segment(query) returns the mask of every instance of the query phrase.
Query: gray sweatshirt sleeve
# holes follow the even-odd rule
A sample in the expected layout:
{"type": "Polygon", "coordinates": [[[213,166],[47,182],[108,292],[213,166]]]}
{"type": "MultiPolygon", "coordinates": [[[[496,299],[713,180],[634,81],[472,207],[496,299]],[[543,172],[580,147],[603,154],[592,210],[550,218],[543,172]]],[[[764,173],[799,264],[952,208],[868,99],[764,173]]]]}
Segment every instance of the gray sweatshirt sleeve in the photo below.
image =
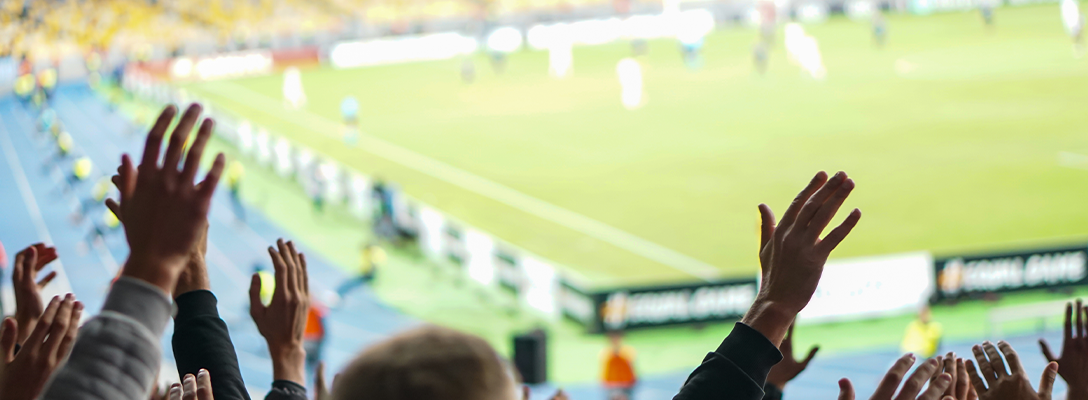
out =
{"type": "Polygon", "coordinates": [[[171,315],[171,301],[161,290],[143,281],[126,277],[122,277],[114,283],[101,313],[87,322],[80,330],[69,359],[55,374],[44,390],[41,399],[46,400],[62,399],[147,400],[161,364],[162,351],[160,341],[171,315]]]}

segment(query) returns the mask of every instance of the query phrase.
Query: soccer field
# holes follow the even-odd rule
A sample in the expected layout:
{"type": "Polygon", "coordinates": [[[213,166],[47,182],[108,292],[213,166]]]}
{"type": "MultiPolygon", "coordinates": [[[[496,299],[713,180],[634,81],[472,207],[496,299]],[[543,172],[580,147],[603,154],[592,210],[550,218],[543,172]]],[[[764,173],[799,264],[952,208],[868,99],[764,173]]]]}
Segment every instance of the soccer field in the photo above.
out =
{"type": "Polygon", "coordinates": [[[548,78],[546,52],[523,51],[510,55],[505,74],[493,73],[482,56],[476,60],[478,80],[470,85],[460,81],[460,60],[341,70],[325,67],[302,71],[309,104],[300,112],[284,109],[281,75],[184,85],[186,89],[253,122],[373,176],[398,183],[405,192],[469,224],[562,265],[593,288],[691,281],[698,275],[751,276],[757,270],[758,204],[765,201],[780,213],[816,170],[846,170],[858,184],[846,206],[863,209],[861,224],[832,256],[845,257],[928,249],[940,254],[1085,238],[1088,169],[1088,59],[1075,59],[1055,5],[996,9],[996,27],[987,31],[976,12],[888,18],[888,45],[880,50],[872,44],[869,23],[839,19],[805,27],[819,42],[829,77],[815,82],[787,61],[780,41],[772,51],[767,74],[755,73],[750,56],[756,31],[729,27],[706,38],[701,69],[687,70],[674,40],[650,41],[648,54],[641,58],[648,104],[634,112],[622,108],[615,62],[631,54],[628,43],[574,48],[574,76],[561,81],[548,78]],[[349,93],[359,100],[363,137],[355,147],[340,140],[339,101],[349,93]]]}

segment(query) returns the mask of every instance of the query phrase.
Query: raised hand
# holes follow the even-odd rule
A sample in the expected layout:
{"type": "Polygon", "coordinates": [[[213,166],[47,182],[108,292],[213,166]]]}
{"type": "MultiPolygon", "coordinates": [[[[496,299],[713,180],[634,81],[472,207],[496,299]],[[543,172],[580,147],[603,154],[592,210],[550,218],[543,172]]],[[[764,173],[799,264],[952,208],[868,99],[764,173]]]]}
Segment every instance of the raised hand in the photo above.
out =
{"type": "MultiPolygon", "coordinates": [[[[936,400],[941,399],[947,389],[952,386],[952,376],[946,372],[940,372],[943,360],[940,356],[928,360],[918,367],[902,387],[896,396],[896,391],[903,378],[915,362],[914,356],[908,353],[897,360],[882,379],[870,399],[875,400],[889,400],[893,399],[898,400],[936,400]],[[928,379],[932,381],[923,393],[922,389],[928,379]]],[[[840,391],[838,400],[855,400],[855,393],[852,384],[849,379],[844,378],[839,381],[840,391]]],[[[950,400],[945,396],[943,400],[950,400]]]]}
{"type": "Polygon", "coordinates": [[[258,274],[253,275],[250,290],[250,313],[262,336],[266,339],[273,362],[273,379],[278,380],[287,380],[303,385],[305,381],[305,351],[303,347],[303,337],[310,300],[307,270],[305,256],[297,252],[293,243],[277,240],[278,251],[270,246],[268,250],[275,269],[275,288],[270,304],[266,307],[260,301],[261,281],[258,274]]]}
{"type": "Polygon", "coordinates": [[[1063,342],[1060,357],[1055,357],[1045,339],[1039,340],[1043,355],[1050,362],[1058,362],[1058,374],[1068,383],[1068,390],[1067,399],[1072,400],[1079,400],[1088,399],[1088,333],[1088,310],[1082,304],[1081,300],[1077,298],[1075,307],[1076,313],[1075,321],[1076,327],[1074,334],[1073,321],[1073,314],[1074,306],[1072,302],[1066,304],[1063,342]]]}
{"type": "MultiPolygon", "coordinates": [[[[205,228],[212,195],[222,172],[224,160],[222,154],[218,155],[209,173],[198,186],[193,184],[206,143],[212,132],[214,122],[208,118],[204,120],[182,166],[181,160],[187,138],[200,117],[201,107],[193,103],[185,113],[173,131],[161,167],[158,161],[163,138],[176,112],[176,108],[170,105],[163,112],[148,135],[142,160],[138,168],[138,174],[120,174],[119,183],[120,200],[117,210],[124,225],[131,252],[123,271],[124,275],[149,282],[167,293],[173,293],[179,276],[185,267],[194,244],[198,242],[205,228]]],[[[123,155],[121,170],[129,171],[133,170],[131,158],[123,155]]]]}
{"type": "Polygon", "coordinates": [[[200,369],[196,377],[192,374],[188,374],[182,379],[182,383],[174,383],[169,390],[169,400],[214,400],[210,375],[206,369],[200,369]]]}
{"type": "Polygon", "coordinates": [[[319,361],[314,374],[314,387],[313,391],[314,395],[314,400],[326,400],[331,398],[324,375],[324,370],[325,366],[324,361],[319,361]]]}
{"type": "Polygon", "coordinates": [[[815,175],[808,185],[793,201],[777,225],[774,214],[766,204],[761,204],[759,208],[762,218],[760,254],[762,281],[756,300],[743,322],[760,332],[774,344],[780,343],[795,315],[808,304],[819,282],[826,261],[830,253],[849,233],[860,219],[861,211],[855,208],[843,222],[821,240],[820,236],[855,186],[854,182],[843,172],[839,172],[828,180],[827,174],[821,171],[815,175]]]}
{"type": "Polygon", "coordinates": [[[1050,400],[1052,389],[1058,370],[1058,363],[1050,362],[1044,370],[1038,390],[1033,389],[1016,352],[1007,342],[999,341],[996,348],[993,343],[987,341],[980,345],[975,345],[972,349],[978,364],[978,372],[970,359],[966,360],[966,365],[972,384],[980,400],[1002,400],[1006,399],[1039,400],[1050,400]],[[1008,364],[1008,369],[1002,359],[1002,353],[1008,364]]]}
{"type": "MultiPolygon", "coordinates": [[[[172,293],[174,298],[188,292],[199,290],[211,290],[210,281],[208,276],[205,259],[207,251],[207,236],[209,224],[205,218],[199,239],[195,241],[189,251],[186,266],[179,275],[176,285],[172,293]]],[[[111,180],[117,188],[121,189],[121,181],[134,180],[138,173],[131,165],[120,165],[117,170],[117,174],[111,177],[111,180]]],[[[124,221],[121,212],[121,205],[113,199],[105,199],[105,205],[117,216],[122,225],[124,221]]],[[[200,184],[194,186],[194,191],[200,191],[200,184]]]]}
{"type": "Polygon", "coordinates": [[[0,392],[5,400],[31,400],[38,397],[47,381],[54,371],[67,357],[75,340],[83,308],[82,303],[76,301],[73,295],[68,294],[63,300],[59,297],[54,297],[42,314],[34,329],[17,354],[14,353],[16,341],[15,334],[18,322],[11,318],[4,319],[0,334],[0,350],[3,354],[3,362],[0,366],[0,392]]]}
{"type": "Polygon", "coordinates": [[[783,355],[783,360],[771,368],[767,377],[767,383],[774,385],[779,391],[783,390],[785,385],[799,374],[806,369],[809,363],[814,357],[819,350],[819,346],[814,346],[803,360],[799,361],[793,358],[792,340],[794,325],[790,324],[787,334],[779,347],[783,355]]]}
{"type": "Polygon", "coordinates": [[[12,277],[16,306],[16,310],[14,314],[18,329],[16,336],[16,343],[23,343],[34,329],[44,310],[44,305],[41,296],[41,292],[56,276],[56,272],[51,272],[37,281],[37,276],[47,264],[57,259],[56,248],[44,246],[41,242],[28,247],[16,254],[12,277]]]}

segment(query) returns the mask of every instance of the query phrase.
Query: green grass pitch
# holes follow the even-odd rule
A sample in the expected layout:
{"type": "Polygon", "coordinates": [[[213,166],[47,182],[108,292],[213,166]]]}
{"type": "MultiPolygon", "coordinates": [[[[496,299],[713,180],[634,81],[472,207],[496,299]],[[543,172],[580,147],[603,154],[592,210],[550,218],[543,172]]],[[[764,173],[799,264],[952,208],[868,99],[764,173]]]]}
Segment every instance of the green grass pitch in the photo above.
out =
{"type": "Polygon", "coordinates": [[[804,27],[818,40],[829,77],[816,82],[787,61],[780,41],[771,52],[769,72],[761,76],[752,67],[751,51],[756,31],[729,27],[706,37],[703,66],[695,71],[685,68],[674,40],[650,41],[648,55],[641,57],[648,104],[633,112],[622,108],[615,62],[631,53],[627,43],[575,48],[573,78],[555,81],[547,76],[547,52],[523,51],[511,55],[505,74],[494,74],[482,56],[476,59],[478,78],[474,84],[461,83],[459,60],[340,70],[325,67],[302,71],[309,103],[302,112],[283,109],[281,75],[185,85],[189,91],[366,173],[398,183],[406,192],[467,223],[564,266],[590,286],[645,285],[694,280],[691,275],[584,232],[564,226],[404,165],[398,158],[365,145],[346,147],[338,137],[339,101],[349,93],[359,99],[362,132],[714,266],[725,277],[753,275],[757,269],[758,215],[755,205],[765,201],[780,213],[816,170],[846,170],[858,185],[845,207],[863,209],[862,222],[832,257],[846,257],[927,249],[941,254],[1085,237],[1087,164],[1061,161],[1061,153],[1088,154],[1088,59],[1075,59],[1055,5],[996,9],[994,29],[985,28],[977,12],[888,17],[888,44],[880,50],[872,42],[869,24],[840,18],[804,27]]]}

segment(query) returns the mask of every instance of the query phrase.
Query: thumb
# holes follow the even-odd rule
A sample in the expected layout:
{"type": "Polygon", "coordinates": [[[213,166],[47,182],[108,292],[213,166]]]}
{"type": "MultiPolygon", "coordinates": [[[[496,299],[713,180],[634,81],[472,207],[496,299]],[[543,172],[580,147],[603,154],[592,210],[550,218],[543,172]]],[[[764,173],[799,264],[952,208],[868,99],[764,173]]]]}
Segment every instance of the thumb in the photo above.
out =
{"type": "Polygon", "coordinates": [[[264,307],[261,301],[260,295],[261,285],[261,280],[258,273],[254,273],[251,278],[251,283],[249,291],[250,303],[250,313],[252,318],[256,319],[260,312],[264,307]]]}
{"type": "Polygon", "coordinates": [[[815,356],[819,350],[819,346],[814,346],[806,357],[801,363],[802,369],[807,368],[807,366],[810,362],[815,356]]]}
{"type": "Polygon", "coordinates": [[[775,217],[771,209],[765,204],[760,204],[758,208],[761,216],[761,233],[760,250],[762,251],[767,245],[773,236],[775,228],[775,217]]]}
{"type": "Polygon", "coordinates": [[[320,361],[317,366],[314,376],[314,392],[315,400],[324,400],[328,396],[326,386],[324,375],[324,371],[325,365],[323,361],[320,361]]]}
{"type": "Polygon", "coordinates": [[[838,381],[840,389],[838,400],[854,400],[855,396],[854,389],[851,382],[848,378],[843,378],[838,381]]]}
{"type": "Polygon", "coordinates": [[[1050,362],[1043,371],[1039,386],[1038,395],[1041,400],[1050,400],[1052,389],[1055,382],[1058,368],[1058,364],[1055,362],[1050,362]]]}
{"type": "Polygon", "coordinates": [[[17,321],[10,317],[5,318],[0,326],[0,350],[4,363],[11,362],[14,358],[14,350],[17,338],[17,321]]]}

